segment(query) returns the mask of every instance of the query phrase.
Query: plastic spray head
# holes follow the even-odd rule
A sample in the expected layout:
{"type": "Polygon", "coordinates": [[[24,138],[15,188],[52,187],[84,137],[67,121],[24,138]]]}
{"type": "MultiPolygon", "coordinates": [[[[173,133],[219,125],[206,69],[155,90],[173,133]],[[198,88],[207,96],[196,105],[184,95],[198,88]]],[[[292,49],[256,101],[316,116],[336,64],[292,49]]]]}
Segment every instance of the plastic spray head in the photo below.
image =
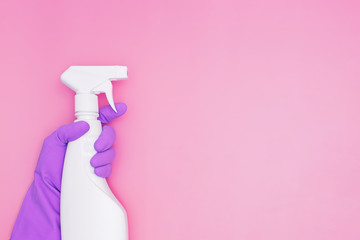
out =
{"type": "Polygon", "coordinates": [[[98,112],[97,99],[96,94],[105,93],[105,94],[110,105],[116,113],[117,111],[114,103],[112,89],[112,85],[111,81],[127,79],[128,75],[126,66],[71,66],[61,75],[61,79],[64,84],[76,92],[75,101],[75,111],[94,111],[98,112]]]}

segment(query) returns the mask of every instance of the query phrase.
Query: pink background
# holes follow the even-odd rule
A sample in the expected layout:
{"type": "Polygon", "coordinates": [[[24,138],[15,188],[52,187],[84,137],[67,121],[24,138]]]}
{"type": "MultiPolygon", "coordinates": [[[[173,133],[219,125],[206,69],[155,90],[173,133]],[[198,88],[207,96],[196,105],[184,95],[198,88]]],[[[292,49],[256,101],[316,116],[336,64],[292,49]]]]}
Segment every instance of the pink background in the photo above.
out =
{"type": "MultiPolygon", "coordinates": [[[[115,84],[115,100],[128,103],[128,112],[124,117],[112,123],[118,134],[116,145],[117,154],[109,184],[128,212],[131,240],[216,240],[220,239],[247,240],[356,240],[360,239],[360,20],[359,1],[321,1],[317,0],[287,1],[196,1],[192,0],[172,1],[50,1],[42,0],[24,1],[2,0],[0,4],[0,68],[1,90],[0,150],[1,154],[0,181],[0,239],[8,239],[24,195],[32,180],[34,169],[43,139],[59,126],[73,121],[73,93],[60,82],[59,77],[69,65],[128,65],[130,79],[115,84]]],[[[106,104],[105,98],[101,96],[102,105],[106,104]]]]}

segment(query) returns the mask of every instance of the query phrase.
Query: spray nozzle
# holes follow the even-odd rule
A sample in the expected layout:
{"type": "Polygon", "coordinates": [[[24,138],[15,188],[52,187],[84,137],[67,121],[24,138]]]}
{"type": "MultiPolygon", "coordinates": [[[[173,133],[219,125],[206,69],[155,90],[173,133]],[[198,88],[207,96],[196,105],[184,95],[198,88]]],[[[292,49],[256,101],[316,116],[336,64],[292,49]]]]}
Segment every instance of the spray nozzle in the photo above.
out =
{"type": "Polygon", "coordinates": [[[61,79],[64,84],[76,92],[78,96],[84,95],[84,99],[75,102],[77,110],[81,111],[82,109],[89,110],[95,110],[94,106],[84,106],[89,104],[93,104],[95,103],[89,98],[88,104],[85,99],[85,95],[92,94],[92,95],[101,93],[105,93],[105,94],[110,105],[116,113],[117,111],[114,103],[112,89],[112,85],[111,81],[127,79],[127,67],[123,66],[71,66],[61,75],[61,79]]]}

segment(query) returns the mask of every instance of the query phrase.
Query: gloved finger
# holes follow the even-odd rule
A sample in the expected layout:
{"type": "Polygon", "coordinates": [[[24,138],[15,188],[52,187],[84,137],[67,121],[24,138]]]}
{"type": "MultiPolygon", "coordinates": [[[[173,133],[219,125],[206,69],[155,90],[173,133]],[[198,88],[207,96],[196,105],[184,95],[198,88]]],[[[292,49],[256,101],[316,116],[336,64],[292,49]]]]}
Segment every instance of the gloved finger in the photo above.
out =
{"type": "Polygon", "coordinates": [[[101,177],[106,178],[110,176],[112,172],[112,166],[110,164],[96,168],[95,169],[94,171],[97,176],[101,177]]]}
{"type": "Polygon", "coordinates": [[[104,152],[96,153],[92,158],[90,161],[91,165],[95,168],[103,166],[109,164],[114,161],[115,157],[115,150],[112,146],[111,148],[104,152]]]}
{"type": "Polygon", "coordinates": [[[99,137],[96,141],[94,145],[95,150],[98,152],[103,152],[109,149],[113,144],[115,140],[116,136],[115,130],[110,126],[104,126],[101,133],[99,137]]]}
{"type": "Polygon", "coordinates": [[[57,129],[56,134],[61,143],[66,144],[79,138],[85,134],[90,128],[89,124],[87,122],[83,121],[79,121],[77,122],[65,125],[62,126],[57,129]]]}
{"type": "Polygon", "coordinates": [[[98,120],[100,120],[103,124],[106,123],[110,122],[110,121],[119,117],[125,113],[127,109],[127,107],[125,103],[115,103],[115,105],[117,112],[116,112],[112,109],[110,105],[104,107],[99,110],[99,115],[98,120]]]}

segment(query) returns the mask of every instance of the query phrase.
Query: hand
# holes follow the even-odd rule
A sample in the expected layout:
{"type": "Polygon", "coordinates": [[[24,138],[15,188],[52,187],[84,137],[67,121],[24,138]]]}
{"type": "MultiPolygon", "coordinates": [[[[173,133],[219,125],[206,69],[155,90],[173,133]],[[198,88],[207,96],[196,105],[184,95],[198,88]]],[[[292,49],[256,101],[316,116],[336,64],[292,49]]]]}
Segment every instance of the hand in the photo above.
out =
{"type": "MultiPolygon", "coordinates": [[[[16,221],[11,238],[12,240],[21,239],[35,240],[42,239],[52,240],[61,239],[60,230],[60,197],[62,172],[67,145],[68,143],[77,139],[84,135],[89,130],[89,126],[84,120],[66,125],[60,127],[53,133],[45,139],[35,171],[34,180],[28,191],[16,221]]],[[[97,152],[93,157],[90,162],[94,169],[95,174],[101,177],[109,177],[112,170],[110,163],[115,159],[115,151],[112,146],[115,140],[115,132],[113,128],[109,126],[104,126],[99,138],[95,142],[94,147],[97,152]]],[[[104,124],[124,114],[127,108],[125,104],[117,102],[116,106],[117,112],[114,112],[109,105],[99,110],[99,120],[104,124]]]]}
{"type": "MultiPolygon", "coordinates": [[[[84,135],[89,130],[89,126],[84,120],[59,127],[56,131],[46,138],[43,145],[35,172],[40,175],[43,179],[56,188],[56,190],[61,191],[61,182],[62,172],[67,145],[68,143],[77,139],[84,135]]],[[[104,126],[102,132],[94,145],[94,147],[97,152],[91,160],[91,164],[95,169],[95,174],[101,177],[109,177],[111,173],[111,167],[110,163],[115,159],[115,151],[112,145],[115,140],[115,132],[113,128],[109,126],[104,126]]],[[[99,120],[104,124],[122,115],[126,112],[126,105],[122,103],[116,103],[117,113],[113,111],[109,105],[99,110],[99,120]]]]}

